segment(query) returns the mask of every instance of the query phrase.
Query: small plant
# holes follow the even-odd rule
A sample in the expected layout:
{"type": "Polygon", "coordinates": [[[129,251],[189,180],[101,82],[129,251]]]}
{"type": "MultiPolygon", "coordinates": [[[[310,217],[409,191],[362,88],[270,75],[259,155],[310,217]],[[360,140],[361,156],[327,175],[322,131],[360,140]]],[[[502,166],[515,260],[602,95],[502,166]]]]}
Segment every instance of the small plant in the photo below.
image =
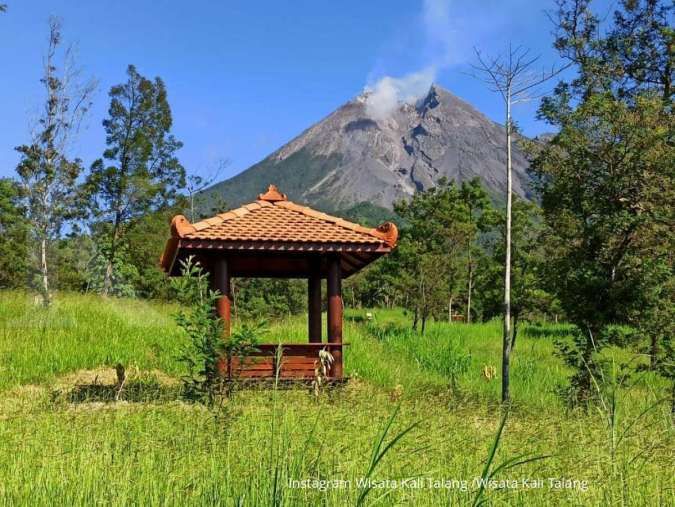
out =
{"type": "Polygon", "coordinates": [[[116,366],[117,383],[115,387],[116,390],[115,395],[115,401],[119,401],[121,394],[127,379],[126,369],[120,362],[116,366]]]}
{"type": "Polygon", "coordinates": [[[497,377],[497,373],[496,368],[494,365],[484,365],[483,367],[482,374],[485,379],[489,382],[497,377]]]}
{"type": "Polygon", "coordinates": [[[327,381],[329,372],[333,362],[334,362],[334,357],[325,347],[319,351],[319,357],[314,364],[315,368],[314,369],[315,377],[312,383],[313,392],[316,397],[319,396],[321,388],[327,381]]]}
{"type": "Polygon", "coordinates": [[[225,351],[223,339],[223,324],[214,311],[214,305],[219,296],[219,292],[210,290],[207,275],[203,269],[190,257],[185,261],[181,261],[182,276],[172,279],[172,286],[179,300],[187,309],[180,311],[174,316],[178,326],[183,329],[190,339],[179,359],[187,367],[187,374],[183,377],[184,397],[194,401],[207,401],[210,405],[214,400],[216,395],[222,392],[223,382],[219,369],[225,351]]]}

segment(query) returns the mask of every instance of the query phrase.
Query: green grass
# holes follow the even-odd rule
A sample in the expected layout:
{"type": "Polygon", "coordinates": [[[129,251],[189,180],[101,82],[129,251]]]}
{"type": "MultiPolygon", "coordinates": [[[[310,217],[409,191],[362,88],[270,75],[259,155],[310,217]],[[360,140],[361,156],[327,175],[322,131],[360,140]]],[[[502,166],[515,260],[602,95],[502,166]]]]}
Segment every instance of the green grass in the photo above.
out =
{"type": "MultiPolygon", "coordinates": [[[[472,481],[482,473],[502,415],[497,408],[499,379],[485,379],[483,366],[500,366],[500,323],[464,324],[432,323],[425,337],[408,332],[409,319],[401,311],[374,311],[374,323],[365,322],[364,312],[348,311],[344,338],[351,343],[345,355],[346,373],[353,379],[343,388],[327,392],[317,401],[305,390],[241,390],[215,410],[181,402],[175,379],[182,373],[176,358],[184,339],[171,321],[172,306],[78,295],[59,295],[52,310],[42,310],[28,294],[0,292],[0,505],[355,505],[362,491],[355,484],[369,473],[373,448],[397,406],[401,406],[384,444],[413,423],[420,423],[391,448],[372,472],[373,480],[423,478],[396,489],[373,488],[364,502],[382,505],[471,505],[478,489],[472,481]],[[114,380],[113,366],[121,361],[131,373],[126,400],[114,403],[101,394],[114,380]],[[290,479],[342,480],[353,487],[289,488],[290,479]],[[455,481],[452,488],[430,488],[429,479],[455,481]],[[465,492],[460,481],[469,481],[465,492]]],[[[524,327],[513,356],[513,406],[493,462],[501,463],[516,455],[551,456],[498,475],[497,479],[542,478],[543,488],[503,490],[487,489],[484,498],[494,505],[675,505],[672,465],[674,456],[673,429],[666,404],[639,416],[667,387],[649,375],[620,391],[616,421],[610,426],[600,411],[568,412],[555,393],[567,373],[553,353],[553,339],[570,331],[564,326],[524,327]],[[588,480],[588,489],[549,489],[548,477],[588,480]]],[[[268,340],[304,341],[306,325],[301,317],[272,324],[268,340]]],[[[613,349],[608,356],[623,359],[627,352],[613,349]]]]}

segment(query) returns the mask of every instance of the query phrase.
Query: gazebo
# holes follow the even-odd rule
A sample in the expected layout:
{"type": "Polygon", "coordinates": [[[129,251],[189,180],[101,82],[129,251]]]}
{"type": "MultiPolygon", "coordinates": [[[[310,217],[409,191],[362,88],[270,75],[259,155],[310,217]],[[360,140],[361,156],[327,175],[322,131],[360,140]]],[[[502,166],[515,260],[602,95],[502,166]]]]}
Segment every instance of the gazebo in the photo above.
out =
{"type": "Polygon", "coordinates": [[[180,261],[192,255],[209,274],[212,286],[221,293],[216,310],[224,324],[226,339],[230,332],[231,314],[231,281],[232,277],[305,278],[308,282],[308,343],[282,343],[282,365],[276,365],[276,351],[280,344],[263,344],[256,346],[259,351],[242,362],[236,361],[233,375],[241,377],[273,377],[278,367],[282,378],[313,378],[320,350],[325,348],[333,355],[334,361],[328,378],[339,379],[343,378],[343,303],[341,291],[342,281],[397,246],[398,231],[394,223],[386,222],[376,228],[365,227],[292,202],[273,185],[252,203],[192,224],[182,215],[175,216],[171,223],[171,234],[161,258],[161,267],[170,276],[180,275],[180,261]],[[322,279],[327,279],[327,343],[322,341],[322,279]]]}

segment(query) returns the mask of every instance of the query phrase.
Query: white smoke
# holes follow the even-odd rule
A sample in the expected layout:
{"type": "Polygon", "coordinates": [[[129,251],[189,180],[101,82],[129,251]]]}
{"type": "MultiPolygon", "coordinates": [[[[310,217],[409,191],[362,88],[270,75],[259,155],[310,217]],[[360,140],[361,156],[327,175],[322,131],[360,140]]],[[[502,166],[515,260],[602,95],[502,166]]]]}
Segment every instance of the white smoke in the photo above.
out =
{"type": "Polygon", "coordinates": [[[435,68],[430,68],[398,78],[387,76],[383,77],[371,87],[367,86],[365,90],[367,94],[366,103],[366,110],[369,116],[379,120],[384,119],[403,103],[414,104],[428,92],[435,78],[435,68]]]}
{"type": "Polygon", "coordinates": [[[367,113],[375,119],[384,119],[403,103],[414,104],[427,94],[436,77],[438,69],[457,63],[461,57],[459,49],[457,30],[453,28],[450,10],[450,0],[425,0],[419,20],[423,34],[425,58],[431,63],[421,70],[410,73],[400,77],[385,76],[365,87],[367,113]]]}

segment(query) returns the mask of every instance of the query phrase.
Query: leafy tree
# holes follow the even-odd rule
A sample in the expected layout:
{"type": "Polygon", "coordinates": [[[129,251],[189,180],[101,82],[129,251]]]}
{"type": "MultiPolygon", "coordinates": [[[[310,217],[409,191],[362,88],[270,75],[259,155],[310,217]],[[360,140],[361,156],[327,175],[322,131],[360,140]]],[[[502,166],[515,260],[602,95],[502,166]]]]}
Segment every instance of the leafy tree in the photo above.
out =
{"type": "Polygon", "coordinates": [[[82,169],[81,160],[69,159],[66,153],[90,105],[90,98],[97,84],[92,80],[82,83],[78,81],[78,71],[75,67],[70,49],[62,50],[61,22],[51,17],[49,24],[49,42],[41,81],[46,94],[44,107],[40,113],[31,143],[15,148],[22,155],[17,170],[32,235],[37,248],[38,269],[40,277],[39,289],[45,306],[50,304],[50,270],[48,265],[49,251],[52,241],[58,237],[64,222],[77,215],[77,181],[82,169]],[[61,68],[57,67],[61,59],[61,68]]]}
{"type": "Polygon", "coordinates": [[[87,289],[87,278],[90,271],[91,263],[94,258],[95,248],[94,242],[90,235],[81,232],[73,228],[68,234],[57,239],[54,243],[52,257],[55,268],[53,272],[55,284],[62,290],[83,291],[87,289]]]}
{"type": "Polygon", "coordinates": [[[542,198],[544,217],[551,231],[547,245],[550,262],[552,285],[566,313],[580,331],[575,341],[560,349],[566,361],[576,370],[571,382],[573,401],[589,400],[593,373],[599,368],[598,351],[611,340],[610,327],[614,324],[628,324],[647,333],[656,327],[650,321],[661,313],[655,309],[673,302],[666,289],[673,281],[672,253],[675,243],[672,226],[673,218],[675,156],[672,143],[673,122],[668,58],[648,59],[648,55],[663,45],[671,52],[673,31],[664,20],[673,7],[654,1],[623,1],[615,16],[615,24],[599,37],[599,20],[588,8],[589,1],[560,1],[556,48],[577,66],[578,74],[571,82],[559,84],[554,95],[541,102],[540,115],[558,128],[560,132],[536,156],[533,166],[542,198]]]}
{"type": "Polygon", "coordinates": [[[24,286],[28,278],[29,266],[28,258],[29,254],[28,235],[28,225],[25,218],[25,212],[21,202],[19,186],[16,181],[8,178],[0,178],[0,288],[14,288],[24,286]]]}
{"type": "Polygon", "coordinates": [[[150,81],[139,74],[134,66],[130,65],[127,70],[128,79],[126,83],[112,87],[109,94],[111,101],[107,118],[102,122],[106,132],[107,148],[100,159],[93,163],[86,184],[87,193],[94,219],[101,221],[97,230],[104,237],[106,264],[102,289],[102,294],[109,294],[113,288],[116,260],[130,222],[169,205],[175,201],[178,189],[184,187],[185,171],[174,154],[182,145],[170,132],[172,125],[172,118],[164,83],[160,78],[150,81]]]}
{"type": "MultiPolygon", "coordinates": [[[[114,258],[114,262],[111,287],[108,293],[119,297],[134,297],[137,295],[136,288],[139,282],[139,272],[131,261],[129,252],[126,244],[121,244],[114,258]]],[[[102,293],[105,283],[108,264],[110,245],[106,245],[103,240],[99,239],[88,266],[86,285],[87,289],[95,292],[102,293]]]]}
{"type": "Polygon", "coordinates": [[[401,286],[400,279],[400,265],[397,259],[397,254],[393,253],[368,266],[363,270],[350,277],[344,281],[343,292],[346,301],[349,301],[352,307],[362,306],[369,307],[383,306],[389,308],[402,303],[405,299],[400,290],[401,286]]]}
{"type": "MultiPolygon", "coordinates": [[[[472,296],[475,280],[476,260],[481,254],[483,250],[478,243],[479,235],[485,233],[489,227],[491,217],[493,210],[487,193],[483,187],[479,178],[475,178],[467,182],[462,183],[460,189],[461,210],[464,215],[462,231],[465,238],[467,287],[466,322],[471,323],[471,306],[472,296]]],[[[456,273],[451,280],[456,280],[456,273]]]]}
{"type": "MultiPolygon", "coordinates": [[[[512,302],[513,330],[511,340],[511,350],[515,346],[520,321],[524,319],[531,319],[550,314],[555,304],[553,297],[546,290],[547,285],[545,268],[546,262],[546,228],[542,218],[540,208],[533,203],[515,197],[512,212],[512,230],[513,234],[512,253],[512,302]]],[[[492,213],[490,219],[499,234],[490,236],[486,241],[486,250],[492,254],[484,257],[483,275],[478,284],[483,301],[485,316],[490,317],[500,315],[502,310],[504,249],[505,218],[503,214],[492,213]]]]}
{"type": "Polygon", "coordinates": [[[187,368],[187,374],[183,377],[184,395],[189,399],[195,401],[205,401],[212,405],[217,397],[224,392],[226,374],[230,390],[233,370],[232,362],[235,358],[243,363],[249,355],[260,351],[256,348],[261,335],[265,332],[263,323],[252,325],[243,325],[236,329],[225,340],[222,320],[216,314],[214,307],[221,294],[209,288],[208,274],[191,257],[181,262],[182,276],[173,278],[171,282],[182,308],[175,316],[178,326],[184,330],[189,339],[180,358],[187,368]]]}
{"type": "Polygon", "coordinates": [[[621,0],[613,14],[613,24],[601,28],[601,18],[591,10],[591,0],[558,0],[555,41],[554,46],[566,60],[575,65],[578,72],[576,76],[563,86],[574,95],[583,99],[596,93],[609,92],[617,99],[631,101],[634,96],[646,91],[656,91],[662,98],[666,106],[670,106],[673,91],[672,84],[675,31],[672,26],[673,6],[672,2],[660,0],[621,0]]]}
{"type": "Polygon", "coordinates": [[[397,281],[400,290],[404,295],[403,303],[413,311],[413,328],[420,320],[423,331],[427,320],[430,316],[439,314],[446,304],[451,305],[458,287],[465,286],[467,290],[467,306],[470,312],[471,294],[473,290],[473,273],[478,253],[477,242],[487,223],[485,219],[491,208],[490,202],[477,179],[458,187],[454,182],[440,180],[437,186],[426,191],[415,194],[410,201],[397,203],[395,209],[405,222],[398,248],[390,258],[399,265],[397,281]]]}
{"type": "Polygon", "coordinates": [[[397,281],[401,292],[405,293],[404,305],[413,311],[413,329],[417,330],[418,324],[421,320],[421,328],[424,333],[427,319],[439,306],[442,294],[447,293],[447,283],[443,272],[439,268],[443,265],[442,248],[445,238],[444,226],[448,224],[444,212],[452,194],[456,201],[458,190],[454,184],[435,187],[423,192],[416,193],[410,201],[402,201],[395,204],[395,210],[405,221],[406,225],[402,231],[398,246],[391,258],[397,262],[399,275],[397,281]]]}
{"type": "Polygon", "coordinates": [[[566,313],[585,335],[578,345],[582,349],[576,365],[578,373],[574,380],[582,400],[589,392],[595,352],[603,345],[602,333],[609,324],[622,322],[637,325],[650,306],[664,303],[651,297],[655,284],[661,285],[673,274],[665,266],[673,246],[673,233],[667,223],[672,217],[674,157],[668,139],[673,120],[662,112],[660,99],[640,98],[633,107],[605,95],[594,95],[567,116],[561,131],[537,159],[534,166],[541,179],[544,215],[553,232],[549,246],[554,287],[566,313]]]}

